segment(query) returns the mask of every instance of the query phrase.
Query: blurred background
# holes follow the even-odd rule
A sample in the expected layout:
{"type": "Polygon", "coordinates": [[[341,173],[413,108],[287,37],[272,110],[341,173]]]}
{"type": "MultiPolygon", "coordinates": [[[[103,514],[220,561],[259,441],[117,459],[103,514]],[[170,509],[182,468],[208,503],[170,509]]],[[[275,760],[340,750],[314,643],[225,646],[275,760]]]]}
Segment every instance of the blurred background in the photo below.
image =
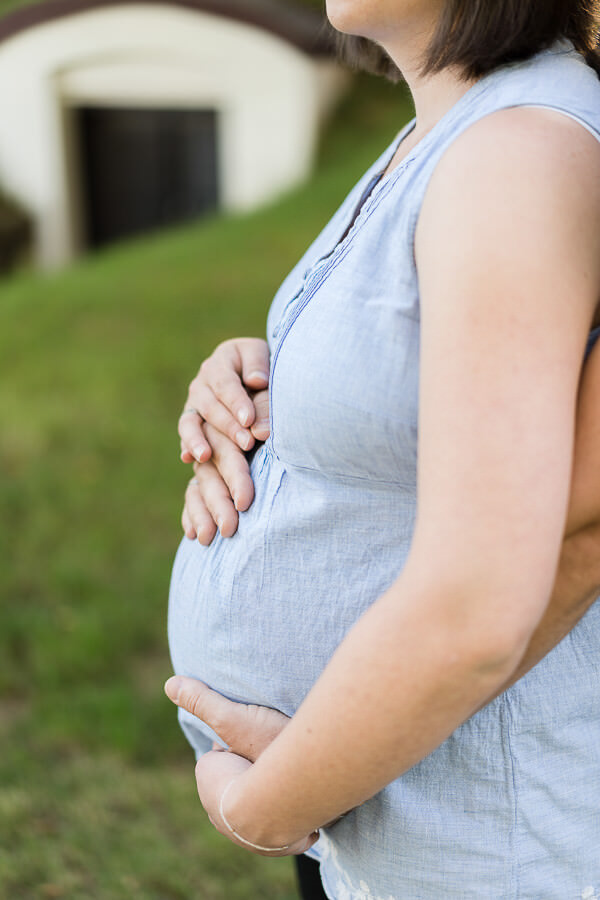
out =
{"type": "Polygon", "coordinates": [[[335,61],[319,0],[86,0],[0,0],[0,900],[38,898],[142,898],[146,900],[292,900],[296,895],[291,861],[265,860],[235,848],[211,830],[196,798],[192,756],[161,687],[171,671],[165,634],[170,566],[180,537],[180,511],[188,470],[180,463],[176,423],[192,375],[218,342],[233,335],[263,335],[267,308],[279,283],[354,183],[412,114],[404,88],[343,70],[335,61]]]}

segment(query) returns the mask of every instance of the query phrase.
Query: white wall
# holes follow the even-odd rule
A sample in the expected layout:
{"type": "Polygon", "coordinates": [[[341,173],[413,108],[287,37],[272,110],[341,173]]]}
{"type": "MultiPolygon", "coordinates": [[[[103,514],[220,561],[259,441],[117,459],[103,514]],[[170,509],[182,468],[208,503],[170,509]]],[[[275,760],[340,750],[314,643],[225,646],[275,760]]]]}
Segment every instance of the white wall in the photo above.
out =
{"type": "Polygon", "coordinates": [[[219,109],[221,195],[226,209],[249,210],[302,180],[310,172],[321,117],[343,85],[343,76],[333,63],[319,63],[272,34],[243,23],[179,7],[125,4],[84,12],[36,26],[0,44],[0,179],[35,215],[37,222],[38,259],[46,267],[63,264],[75,256],[81,243],[78,215],[76,156],[70,128],[69,108],[83,105],[185,106],[219,109]]]}

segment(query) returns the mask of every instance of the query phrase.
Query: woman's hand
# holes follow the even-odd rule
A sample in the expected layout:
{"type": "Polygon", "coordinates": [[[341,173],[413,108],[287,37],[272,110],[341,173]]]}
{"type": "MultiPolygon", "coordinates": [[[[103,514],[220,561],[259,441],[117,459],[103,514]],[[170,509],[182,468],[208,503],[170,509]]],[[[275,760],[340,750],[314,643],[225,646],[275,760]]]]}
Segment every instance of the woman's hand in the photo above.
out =
{"type": "Polygon", "coordinates": [[[283,731],[290,719],[281,712],[267,707],[237,703],[229,700],[203,683],[194,679],[174,675],[165,683],[165,693],[178,706],[186,710],[210,726],[228,747],[232,753],[253,763],[273,740],[283,731]]]}
{"type": "Polygon", "coordinates": [[[260,830],[249,839],[237,826],[237,816],[242,812],[245,820],[253,817],[244,809],[243,794],[243,776],[253,766],[247,760],[230,752],[215,750],[202,756],[197,763],[195,772],[199,798],[213,826],[232,842],[257,855],[278,857],[301,854],[314,845],[319,837],[319,831],[294,839],[285,838],[285,844],[260,838],[260,830]]]}
{"type": "Polygon", "coordinates": [[[232,537],[238,526],[238,512],[248,509],[254,497],[254,489],[244,451],[252,448],[256,441],[265,441],[269,434],[269,396],[265,386],[269,380],[269,347],[262,339],[242,338],[222,343],[203,364],[198,375],[190,385],[186,406],[179,420],[179,431],[181,439],[181,457],[184,462],[194,462],[195,476],[188,485],[182,522],[186,536],[208,546],[219,528],[224,537],[232,537]]]}
{"type": "Polygon", "coordinates": [[[276,710],[259,706],[234,703],[197,680],[175,676],[168,680],[165,687],[166,694],[174,703],[192,713],[211,727],[229,747],[229,752],[213,744],[213,751],[202,756],[196,766],[196,780],[200,799],[214,827],[235,843],[260,855],[281,856],[302,853],[317,841],[317,832],[301,838],[283,849],[271,849],[249,846],[244,836],[234,834],[235,820],[228,811],[236,806],[236,781],[288,724],[289,718],[276,710]],[[221,816],[221,801],[224,810],[230,828],[221,816]]]}
{"type": "Polygon", "coordinates": [[[240,338],[226,341],[216,347],[212,354],[202,363],[199,373],[190,384],[187,401],[179,421],[179,433],[181,440],[181,459],[187,463],[196,462],[203,463],[211,457],[212,448],[203,430],[203,422],[207,422],[224,435],[243,451],[251,450],[256,440],[265,440],[269,433],[268,422],[258,417],[251,394],[265,389],[268,384],[270,366],[268,345],[264,340],[256,338],[240,338]]]}

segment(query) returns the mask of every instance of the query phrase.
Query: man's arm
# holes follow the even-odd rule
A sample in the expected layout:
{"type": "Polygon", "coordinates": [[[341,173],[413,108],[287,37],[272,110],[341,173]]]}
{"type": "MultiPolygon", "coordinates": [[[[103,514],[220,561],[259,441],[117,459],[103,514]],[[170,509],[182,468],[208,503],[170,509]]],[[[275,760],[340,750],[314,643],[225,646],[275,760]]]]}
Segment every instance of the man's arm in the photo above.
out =
{"type": "Polygon", "coordinates": [[[573,628],[593,603],[600,592],[600,339],[592,351],[583,369],[578,399],[573,471],[567,521],[559,565],[550,603],[529,644],[524,657],[509,681],[502,688],[500,693],[519,680],[558,644],[573,628]]]}

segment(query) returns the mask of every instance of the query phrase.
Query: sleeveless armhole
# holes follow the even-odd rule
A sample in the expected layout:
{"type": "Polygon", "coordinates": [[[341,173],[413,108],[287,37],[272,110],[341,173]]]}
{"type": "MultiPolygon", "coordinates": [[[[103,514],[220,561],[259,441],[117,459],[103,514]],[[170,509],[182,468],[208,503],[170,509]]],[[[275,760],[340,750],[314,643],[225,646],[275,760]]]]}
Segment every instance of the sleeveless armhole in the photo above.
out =
{"type": "Polygon", "coordinates": [[[582,126],[587,131],[600,142],[600,131],[597,130],[581,117],[561,107],[548,104],[540,104],[525,102],[527,103],[517,104],[506,108],[529,108],[546,110],[564,115],[582,126]]]}
{"type": "Polygon", "coordinates": [[[582,117],[560,106],[546,103],[538,103],[527,101],[521,103],[512,103],[489,110],[480,117],[467,123],[465,128],[458,130],[451,141],[445,146],[444,151],[437,159],[434,167],[429,171],[421,198],[421,202],[417,206],[409,226],[409,239],[412,250],[412,260],[415,274],[418,278],[418,271],[416,257],[415,239],[422,206],[429,184],[437,166],[441,161],[445,153],[460,136],[471,127],[489,116],[510,109],[521,109],[526,108],[546,110],[560,114],[579,124],[600,143],[600,131],[596,129],[582,117]]]}

